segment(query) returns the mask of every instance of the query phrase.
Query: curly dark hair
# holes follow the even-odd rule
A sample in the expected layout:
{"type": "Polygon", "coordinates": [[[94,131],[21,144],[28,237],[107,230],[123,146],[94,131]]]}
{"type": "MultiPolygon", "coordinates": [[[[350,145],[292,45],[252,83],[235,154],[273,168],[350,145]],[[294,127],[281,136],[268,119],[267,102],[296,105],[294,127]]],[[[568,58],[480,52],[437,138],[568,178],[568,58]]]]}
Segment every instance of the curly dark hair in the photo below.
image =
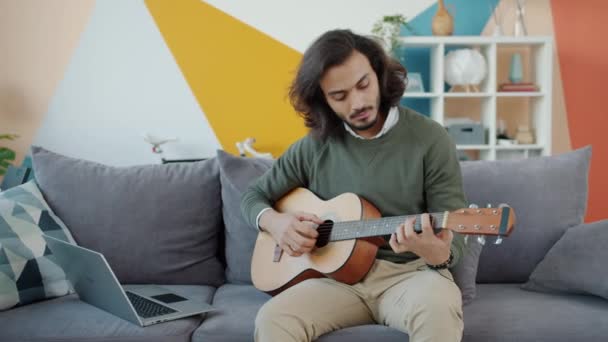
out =
{"type": "Polygon", "coordinates": [[[320,80],[329,68],[342,64],[356,50],[367,57],[378,78],[380,91],[380,100],[379,113],[386,114],[390,108],[398,104],[404,92],[406,85],[407,71],[399,62],[387,55],[381,45],[373,38],[358,35],[349,30],[332,30],[321,35],[305,52],[289,90],[289,96],[291,103],[297,112],[304,118],[306,127],[310,128],[312,134],[317,138],[324,140],[331,136],[339,137],[343,135],[345,131],[341,120],[330,107],[320,86],[320,80]]]}

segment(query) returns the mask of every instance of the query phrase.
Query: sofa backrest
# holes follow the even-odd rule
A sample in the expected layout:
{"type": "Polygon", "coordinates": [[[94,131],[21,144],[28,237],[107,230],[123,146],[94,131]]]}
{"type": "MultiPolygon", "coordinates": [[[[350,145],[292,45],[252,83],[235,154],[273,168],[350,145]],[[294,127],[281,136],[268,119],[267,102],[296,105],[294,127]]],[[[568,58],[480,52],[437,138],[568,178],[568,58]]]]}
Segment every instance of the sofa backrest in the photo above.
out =
{"type": "MultiPolygon", "coordinates": [[[[77,242],[105,254],[122,282],[133,283],[197,284],[220,285],[226,277],[230,283],[251,283],[250,262],[258,230],[246,224],[240,210],[241,196],[248,186],[272,166],[271,160],[234,157],[220,150],[217,157],[201,162],[116,168],[63,156],[35,147],[33,153],[35,170],[40,188],[48,203],[69,228],[77,242]],[[225,275],[220,261],[225,255],[226,263],[225,275]]],[[[476,281],[486,283],[521,283],[526,281],[534,268],[566,229],[582,222],[586,208],[588,171],[591,149],[585,148],[561,155],[515,160],[461,162],[464,186],[468,202],[480,205],[506,203],[513,207],[517,217],[516,229],[499,247],[487,243],[481,254],[476,281]]]]}
{"type": "Polygon", "coordinates": [[[270,168],[273,162],[272,160],[257,158],[246,158],[236,157],[220,150],[217,157],[220,168],[220,173],[222,201],[222,213],[225,226],[225,242],[226,278],[229,283],[251,283],[251,259],[258,231],[247,223],[240,209],[240,203],[243,194],[254,181],[270,168]]]}

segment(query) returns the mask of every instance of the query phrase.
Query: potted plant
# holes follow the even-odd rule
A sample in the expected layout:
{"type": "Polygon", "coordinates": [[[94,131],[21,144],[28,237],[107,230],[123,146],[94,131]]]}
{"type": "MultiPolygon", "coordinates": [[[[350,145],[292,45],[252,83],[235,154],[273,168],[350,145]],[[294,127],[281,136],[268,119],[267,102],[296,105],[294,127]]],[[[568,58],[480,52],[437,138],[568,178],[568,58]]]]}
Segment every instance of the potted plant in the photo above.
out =
{"type": "Polygon", "coordinates": [[[399,39],[401,31],[403,25],[406,29],[415,34],[414,28],[410,26],[404,16],[400,14],[391,15],[383,16],[382,18],[375,22],[371,32],[376,36],[381,39],[383,45],[387,52],[399,59],[400,59],[398,55],[401,44],[399,39]]]}
{"type": "MultiPolygon", "coordinates": [[[[14,161],[16,157],[16,152],[11,149],[4,147],[0,146],[0,176],[4,175],[12,161],[14,161]]],[[[14,134],[0,134],[0,140],[15,140],[18,136],[14,134]]]]}

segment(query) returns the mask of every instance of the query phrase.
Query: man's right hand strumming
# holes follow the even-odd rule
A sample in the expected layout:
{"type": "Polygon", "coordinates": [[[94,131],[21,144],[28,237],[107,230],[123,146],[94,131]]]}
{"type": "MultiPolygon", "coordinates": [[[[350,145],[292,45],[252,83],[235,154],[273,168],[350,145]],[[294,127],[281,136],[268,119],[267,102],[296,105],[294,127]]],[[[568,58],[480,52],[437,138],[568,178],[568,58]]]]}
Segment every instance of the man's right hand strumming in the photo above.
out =
{"type": "Polygon", "coordinates": [[[260,228],[269,233],[277,243],[288,255],[297,257],[305,253],[309,253],[314,248],[318,234],[316,227],[323,222],[320,218],[313,214],[300,212],[292,213],[280,213],[272,209],[261,214],[259,222],[260,228]]]}

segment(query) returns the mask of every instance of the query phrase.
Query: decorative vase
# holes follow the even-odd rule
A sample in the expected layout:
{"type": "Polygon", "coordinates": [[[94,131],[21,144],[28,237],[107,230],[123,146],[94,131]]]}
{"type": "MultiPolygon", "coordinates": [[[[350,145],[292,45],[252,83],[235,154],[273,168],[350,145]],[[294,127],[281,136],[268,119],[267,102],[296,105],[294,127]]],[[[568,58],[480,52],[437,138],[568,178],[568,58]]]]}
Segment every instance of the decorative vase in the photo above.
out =
{"type": "Polygon", "coordinates": [[[444,78],[447,84],[453,87],[449,90],[452,92],[455,86],[463,86],[465,92],[479,92],[478,86],[487,75],[487,64],[483,55],[478,51],[474,49],[467,49],[459,49],[450,51],[445,57],[444,68],[444,78]]]}
{"type": "Polygon", "coordinates": [[[514,25],[514,36],[518,37],[523,36],[527,36],[527,29],[525,23],[525,0],[515,0],[516,6],[516,17],[514,25]]]}
{"type": "Polygon", "coordinates": [[[511,58],[511,60],[509,76],[511,83],[518,83],[522,82],[523,78],[523,70],[522,59],[521,54],[518,53],[514,53],[511,58]]]}
{"type": "Polygon", "coordinates": [[[454,22],[452,16],[446,8],[443,0],[438,0],[438,9],[433,19],[432,24],[432,31],[433,35],[442,36],[452,35],[454,30],[454,22]]]}

